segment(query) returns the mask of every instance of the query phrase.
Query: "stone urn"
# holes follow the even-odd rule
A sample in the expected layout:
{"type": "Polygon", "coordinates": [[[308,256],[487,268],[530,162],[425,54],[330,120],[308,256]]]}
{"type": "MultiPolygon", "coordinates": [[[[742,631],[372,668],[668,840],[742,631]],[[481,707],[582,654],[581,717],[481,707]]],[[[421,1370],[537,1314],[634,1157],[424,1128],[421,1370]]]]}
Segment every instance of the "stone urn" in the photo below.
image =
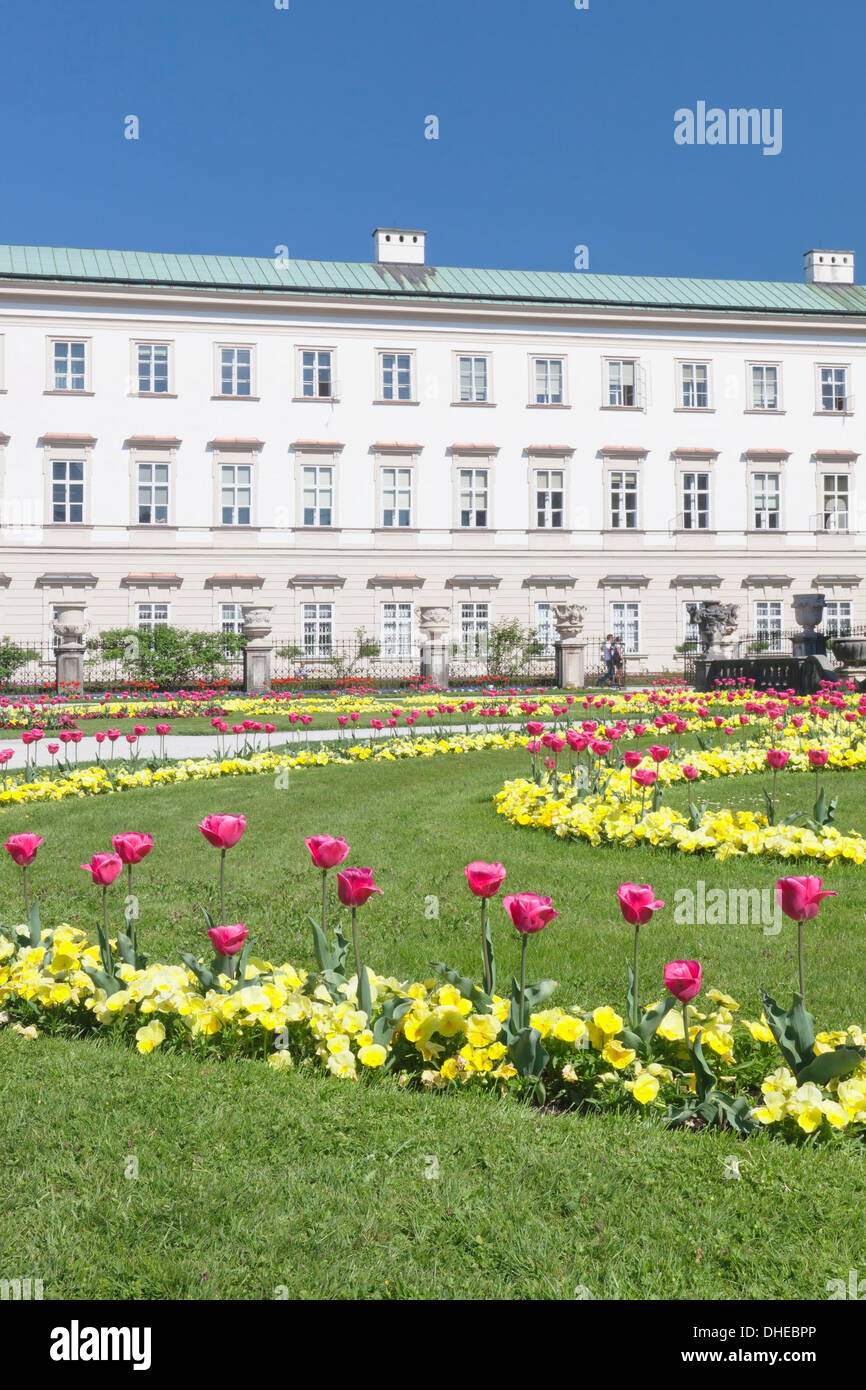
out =
{"type": "Polygon", "coordinates": [[[423,680],[440,689],[448,688],[450,681],[450,662],[448,645],[444,640],[452,625],[451,609],[443,606],[426,606],[418,608],[418,625],[423,637],[421,652],[421,675],[423,680]]]}
{"type": "Polygon", "coordinates": [[[55,605],[52,623],[52,629],[55,635],[60,638],[61,646],[78,647],[83,646],[84,635],[88,625],[86,618],[87,604],[83,601],[64,601],[55,605]]]}
{"type": "Polygon", "coordinates": [[[423,606],[418,608],[418,625],[424,637],[428,642],[435,643],[441,642],[451,627],[451,612],[449,608],[438,606],[423,606]]]}
{"type": "Polygon", "coordinates": [[[266,690],[271,687],[273,644],[269,640],[272,629],[272,607],[259,605],[244,605],[242,609],[242,631],[246,641],[243,654],[244,670],[244,688],[249,693],[266,690]]]}
{"type": "Polygon", "coordinates": [[[824,595],[819,593],[808,593],[793,595],[794,614],[798,623],[807,633],[814,632],[815,628],[822,622],[826,601],[824,595]]]}
{"type": "Polygon", "coordinates": [[[576,604],[567,604],[561,603],[552,605],[552,611],[556,627],[557,635],[563,641],[573,640],[582,633],[584,622],[585,606],[576,604]]]}
{"type": "Polygon", "coordinates": [[[246,605],[242,607],[242,632],[249,642],[259,642],[270,636],[272,629],[272,606],[246,605]]]}
{"type": "Polygon", "coordinates": [[[847,637],[838,637],[833,640],[833,655],[847,667],[861,667],[866,666],[866,639],[847,637]]]}

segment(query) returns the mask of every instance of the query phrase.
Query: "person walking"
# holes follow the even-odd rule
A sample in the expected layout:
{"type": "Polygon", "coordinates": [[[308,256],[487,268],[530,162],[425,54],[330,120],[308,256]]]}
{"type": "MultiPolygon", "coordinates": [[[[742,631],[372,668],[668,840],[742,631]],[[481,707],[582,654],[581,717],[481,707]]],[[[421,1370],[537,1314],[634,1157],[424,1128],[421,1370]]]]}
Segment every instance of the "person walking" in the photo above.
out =
{"type": "Polygon", "coordinates": [[[603,661],[605,668],[605,675],[600,678],[599,685],[607,684],[609,686],[613,686],[615,673],[614,664],[614,644],[613,634],[608,633],[603,644],[603,661]]]}
{"type": "Polygon", "coordinates": [[[612,657],[613,663],[613,683],[619,688],[623,688],[625,683],[625,664],[622,639],[617,637],[613,645],[612,657]]]}

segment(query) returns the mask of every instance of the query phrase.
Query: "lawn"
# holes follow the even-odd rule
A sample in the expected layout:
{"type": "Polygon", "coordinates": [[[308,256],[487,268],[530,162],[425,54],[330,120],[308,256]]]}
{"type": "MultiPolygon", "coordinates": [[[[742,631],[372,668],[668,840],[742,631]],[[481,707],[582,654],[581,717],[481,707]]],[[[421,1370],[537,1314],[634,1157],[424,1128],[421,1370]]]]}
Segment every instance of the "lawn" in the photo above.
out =
{"type": "MultiPolygon", "coordinates": [[[[9,1275],[41,1277],[48,1297],[268,1298],[281,1285],[293,1296],[574,1298],[577,1285],[599,1298],[824,1298],[826,1282],[858,1266],[866,1186],[861,1149],[854,1143],[792,1147],[760,1135],[743,1144],[728,1133],[673,1133],[641,1114],[553,1115],[469,1092],[429,1095],[400,1092],[389,1078],[350,1083],[299,1073],[274,1073],[257,1062],[208,1063],[163,1051],[144,1058],[108,1040],[25,1039],[0,1029],[4,1130],[0,1145],[0,1241],[9,1275]],[[726,1178],[725,1158],[741,1155],[740,1180],[726,1178]],[[139,1179],[123,1177],[128,1154],[138,1157],[139,1179]]],[[[312,965],[308,911],[315,911],[319,887],[302,836],[324,832],[348,838],[352,863],[371,865],[385,894],[361,915],[365,955],[375,970],[423,979],[429,960],[443,960],[477,975],[477,915],[461,871],[471,858],[503,861],[510,889],[550,893],[562,916],[531,942],[531,974],[561,981],[556,1001],[622,1006],[630,937],[613,896],[620,880],[649,881],[669,905],[643,933],[643,977],[658,980],[667,959],[700,958],[707,986],[721,986],[757,1017],[759,985],[788,1000],[796,981],[794,928],[772,937],[757,926],[676,925],[672,907],[678,887],[770,887],[787,866],[769,861],[716,862],[647,849],[600,849],[509,826],[493,811],[492,796],[506,778],[526,771],[525,754],[488,753],[405,763],[323,767],[290,773],[287,791],[266,776],[137,792],[0,812],[0,834],[33,829],[46,837],[30,879],[45,921],[95,927],[98,895],[79,866],[121,829],[150,830],[157,848],[135,874],[141,909],[139,933],[152,959],[206,947],[197,902],[215,907],[217,856],[195,827],[209,811],[244,812],[249,831],[228,857],[228,918],[252,927],[258,955],[312,965]]],[[[806,935],[810,1006],[822,1026],[864,1021],[861,870],[842,865],[824,873],[840,897],[828,900],[806,935]]],[[[866,794],[856,773],[828,776],[828,792],[840,795],[839,827],[866,828],[866,794]]],[[[737,778],[701,789],[719,804],[759,806],[764,778],[737,778]]],[[[520,946],[499,904],[493,904],[494,937],[502,973],[516,969],[520,946]]],[[[20,919],[18,870],[0,864],[6,921],[20,919]]],[[[779,790],[797,806],[809,803],[811,776],[781,776],[779,790]]],[[[119,918],[120,882],[111,890],[119,918]]]]}

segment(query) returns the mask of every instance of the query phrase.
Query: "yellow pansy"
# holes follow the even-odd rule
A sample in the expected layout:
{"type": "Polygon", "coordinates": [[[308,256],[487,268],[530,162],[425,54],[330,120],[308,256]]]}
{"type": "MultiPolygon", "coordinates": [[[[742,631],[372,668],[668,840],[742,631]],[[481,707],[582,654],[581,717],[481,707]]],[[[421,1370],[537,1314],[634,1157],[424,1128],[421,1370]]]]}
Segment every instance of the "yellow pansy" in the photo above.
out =
{"type": "Polygon", "coordinates": [[[145,1054],[149,1053],[162,1044],[166,1035],[164,1026],[157,1019],[138,1029],[135,1034],[138,1051],[145,1054]]]}

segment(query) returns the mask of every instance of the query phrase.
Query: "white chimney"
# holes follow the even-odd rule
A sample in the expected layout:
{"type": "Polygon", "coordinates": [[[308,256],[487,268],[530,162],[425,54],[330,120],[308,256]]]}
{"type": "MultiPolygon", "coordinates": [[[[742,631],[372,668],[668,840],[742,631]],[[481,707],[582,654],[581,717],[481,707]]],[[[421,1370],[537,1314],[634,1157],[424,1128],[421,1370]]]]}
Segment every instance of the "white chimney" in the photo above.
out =
{"type": "Polygon", "coordinates": [[[812,250],[805,252],[805,281],[809,284],[854,284],[854,255],[853,251],[821,250],[812,250]]]}
{"type": "Polygon", "coordinates": [[[378,228],[373,232],[375,247],[375,258],[377,263],[425,264],[425,231],[388,228],[378,228]]]}

